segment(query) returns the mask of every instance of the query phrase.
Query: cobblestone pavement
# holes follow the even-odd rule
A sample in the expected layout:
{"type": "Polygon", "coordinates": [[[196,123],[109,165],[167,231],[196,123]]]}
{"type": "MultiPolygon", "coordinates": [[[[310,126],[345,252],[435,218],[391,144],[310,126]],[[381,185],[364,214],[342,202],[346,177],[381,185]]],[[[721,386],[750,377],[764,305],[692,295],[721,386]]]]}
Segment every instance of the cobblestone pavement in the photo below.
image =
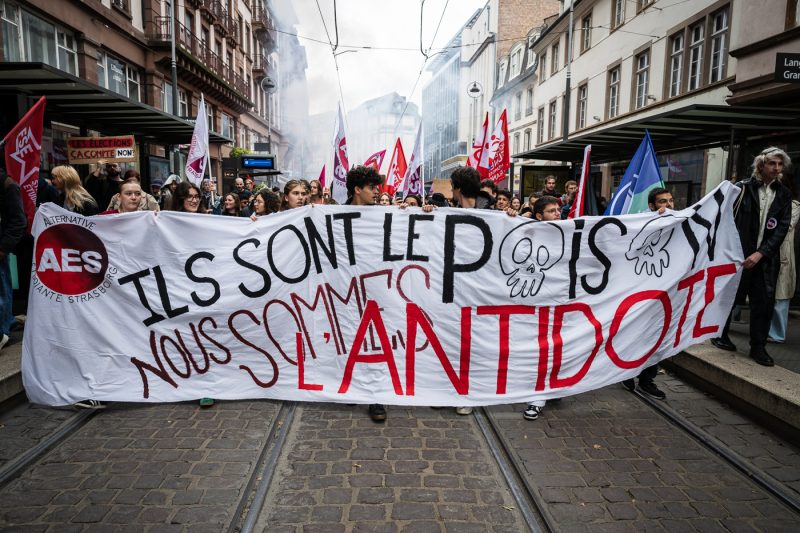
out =
{"type": "MultiPolygon", "coordinates": [[[[198,532],[227,530],[280,404],[266,401],[219,402],[212,409],[202,410],[194,403],[156,405],[112,405],[0,491],[0,531],[198,532]]],[[[520,532],[525,530],[519,511],[473,418],[456,416],[452,409],[390,407],[388,422],[376,425],[367,417],[365,405],[300,404],[257,526],[268,533],[353,532],[520,532]]],[[[539,421],[524,421],[521,405],[496,406],[489,409],[520,463],[527,479],[563,531],[795,531],[800,529],[800,516],[793,513],[619,385],[549,403],[539,421]]],[[[718,401],[674,377],[661,374],[656,382],[668,393],[668,405],[797,492],[800,485],[800,451],[718,401]]],[[[0,460],[3,464],[57,428],[74,411],[37,408],[25,404],[0,415],[0,460]]]]}
{"type": "Polygon", "coordinates": [[[59,409],[39,407],[25,403],[16,406],[6,412],[0,413],[0,467],[4,466],[10,461],[37,444],[53,432],[76,412],[71,409],[59,409]]]}
{"type": "MultiPolygon", "coordinates": [[[[515,455],[523,465],[528,479],[548,506],[548,510],[564,531],[798,531],[800,518],[667,421],[619,385],[548,403],[542,417],[534,423],[521,418],[522,405],[491,407],[491,412],[510,441],[515,455]]],[[[661,375],[657,381],[668,394],[668,402],[699,425],[736,449],[780,479],[798,479],[798,449],[786,444],[716,401],[674,378],[661,375]]]]}
{"type": "MultiPolygon", "coordinates": [[[[278,408],[277,402],[219,402],[211,409],[200,409],[196,403],[167,404],[154,406],[116,404],[94,417],[86,425],[0,491],[0,527],[5,531],[44,531],[61,533],[74,531],[153,532],[185,531],[189,532],[222,531],[231,522],[242,490],[246,485],[278,408]]],[[[16,444],[19,439],[7,438],[0,442],[16,444]]]]}
{"type": "Polygon", "coordinates": [[[472,417],[457,416],[451,409],[434,410],[426,407],[409,408],[390,407],[386,424],[377,424],[368,419],[365,406],[322,404],[303,404],[299,411],[259,523],[260,528],[269,533],[312,532],[508,532],[525,531],[520,514],[472,417]]]}

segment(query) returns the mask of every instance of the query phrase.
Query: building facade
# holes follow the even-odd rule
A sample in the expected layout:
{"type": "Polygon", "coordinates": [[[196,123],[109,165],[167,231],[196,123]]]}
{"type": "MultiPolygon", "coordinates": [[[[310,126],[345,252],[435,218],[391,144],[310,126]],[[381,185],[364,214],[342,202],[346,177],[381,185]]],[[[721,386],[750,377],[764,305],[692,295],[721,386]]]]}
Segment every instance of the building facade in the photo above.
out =
{"type": "MultiPolygon", "coordinates": [[[[260,81],[274,70],[270,58],[277,59],[275,24],[269,7],[264,0],[67,0],[56,2],[45,0],[2,0],[2,60],[0,69],[10,69],[19,64],[40,64],[47,73],[64,73],[65,82],[75,83],[69,76],[78,77],[84,90],[99,97],[118,95],[120,104],[161,123],[175,116],[174,127],[184,126],[196,116],[200,99],[203,94],[211,132],[210,174],[222,185],[222,161],[236,145],[251,149],[270,137],[268,97],[261,88],[260,81]],[[177,86],[172,81],[172,15],[175,23],[177,86]]],[[[182,171],[191,134],[160,135],[155,127],[145,130],[143,117],[126,125],[125,115],[106,114],[91,119],[91,100],[67,113],[64,97],[51,90],[45,115],[47,156],[42,168],[46,172],[52,165],[65,162],[64,147],[67,136],[105,134],[116,128],[136,133],[140,161],[133,164],[146,180],[174,170],[182,171]]],[[[18,117],[46,88],[15,89],[9,84],[1,88],[6,95],[15,94],[20,106],[9,114],[18,117]]]]}
{"type": "MultiPolygon", "coordinates": [[[[416,135],[421,119],[417,105],[395,92],[366,101],[346,113],[348,154],[351,166],[362,163],[375,152],[386,149],[387,153],[381,172],[385,171],[395,145],[396,139],[400,138],[407,160],[411,157],[416,135]]],[[[331,140],[333,135],[333,125],[330,130],[331,140]]],[[[332,148],[329,152],[332,158],[332,148]]]]}

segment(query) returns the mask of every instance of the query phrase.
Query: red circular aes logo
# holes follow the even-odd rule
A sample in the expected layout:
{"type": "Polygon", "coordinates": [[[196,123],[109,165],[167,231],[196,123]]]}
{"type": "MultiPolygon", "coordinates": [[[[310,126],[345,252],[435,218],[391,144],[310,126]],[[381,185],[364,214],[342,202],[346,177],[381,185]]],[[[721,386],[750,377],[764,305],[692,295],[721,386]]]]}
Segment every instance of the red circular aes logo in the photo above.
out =
{"type": "Polygon", "coordinates": [[[35,254],[36,274],[43,284],[55,292],[66,295],[79,295],[96,288],[103,282],[108,266],[108,258],[104,244],[96,235],[86,228],[70,224],[58,224],[44,230],[37,239],[35,254]]]}

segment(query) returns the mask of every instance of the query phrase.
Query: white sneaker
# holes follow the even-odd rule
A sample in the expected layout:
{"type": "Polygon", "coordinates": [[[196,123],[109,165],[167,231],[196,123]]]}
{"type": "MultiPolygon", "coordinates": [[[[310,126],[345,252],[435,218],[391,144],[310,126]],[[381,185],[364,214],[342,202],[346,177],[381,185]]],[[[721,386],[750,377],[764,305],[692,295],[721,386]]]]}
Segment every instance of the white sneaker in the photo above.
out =
{"type": "Polygon", "coordinates": [[[0,338],[0,350],[7,344],[9,340],[9,336],[3,333],[2,338],[0,338]]]}
{"type": "Polygon", "coordinates": [[[542,408],[535,405],[531,403],[529,403],[526,408],[523,412],[523,417],[527,420],[536,420],[540,415],[542,411],[542,408]]]}
{"type": "Polygon", "coordinates": [[[456,414],[461,415],[468,415],[472,413],[473,411],[473,407],[456,407],[455,410],[456,414]]]}
{"type": "Polygon", "coordinates": [[[99,401],[90,399],[86,399],[88,400],[83,400],[75,403],[73,407],[84,409],[105,409],[106,405],[99,401]]]}

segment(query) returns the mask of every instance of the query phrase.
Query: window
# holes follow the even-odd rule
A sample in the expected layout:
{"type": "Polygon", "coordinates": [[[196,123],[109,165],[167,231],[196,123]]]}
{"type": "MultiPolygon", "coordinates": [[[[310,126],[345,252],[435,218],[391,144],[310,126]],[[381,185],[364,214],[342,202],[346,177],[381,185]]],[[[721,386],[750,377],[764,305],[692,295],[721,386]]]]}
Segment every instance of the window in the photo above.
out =
{"type": "Polygon", "coordinates": [[[724,76],[725,68],[726,44],[726,39],[728,27],[728,12],[727,8],[718,12],[712,16],[711,32],[711,59],[709,83],[713,83],[721,80],[724,76]]]}
{"type": "Polygon", "coordinates": [[[647,103],[649,86],[649,70],[650,64],[649,60],[650,52],[651,51],[647,50],[635,56],[635,109],[643,108],[647,103]]]}
{"type": "Polygon", "coordinates": [[[701,86],[702,82],[702,67],[704,47],[704,38],[705,30],[704,21],[690,28],[689,70],[688,81],[688,90],[694,90],[701,86]]]}
{"type": "Polygon", "coordinates": [[[74,36],[55,25],[32,14],[9,2],[0,2],[2,8],[3,54],[5,61],[41,62],[72,74],[77,74],[77,61],[76,42],[74,36]]]}
{"type": "Polygon", "coordinates": [[[558,42],[552,46],[551,53],[551,74],[555,74],[559,69],[558,64],[559,46],[558,42]]]}
{"type": "Polygon", "coordinates": [[[526,129],[524,132],[524,150],[528,151],[531,150],[531,129],[526,129]]]}
{"type": "Polygon", "coordinates": [[[578,96],[577,121],[577,128],[581,129],[586,127],[586,123],[588,104],[588,84],[583,84],[578,87],[577,96],[578,96]]]}
{"type": "Polygon", "coordinates": [[[57,39],[58,65],[61,69],[73,74],[77,74],[77,64],[76,43],[73,36],[57,29],[57,39]]]}
{"type": "Polygon", "coordinates": [[[684,34],[681,32],[672,37],[670,41],[670,54],[669,97],[677,96],[681,91],[681,86],[683,70],[684,46],[684,34]]]}
{"type": "Polygon", "coordinates": [[[507,69],[507,63],[504,61],[500,63],[498,74],[497,86],[498,88],[503,86],[505,82],[506,75],[507,69]]]}
{"type": "Polygon", "coordinates": [[[544,107],[540,107],[537,112],[537,144],[541,144],[544,140],[543,135],[544,137],[544,107]]]}
{"type": "Polygon", "coordinates": [[[513,141],[513,154],[519,154],[521,150],[520,149],[520,133],[518,132],[514,134],[513,141]]]}
{"type": "Polygon", "coordinates": [[[132,68],[128,68],[127,71],[128,76],[127,80],[128,90],[128,94],[129,98],[137,101],[141,101],[141,89],[139,72],[132,68]]]}
{"type": "Polygon", "coordinates": [[[97,58],[97,71],[98,85],[137,101],[141,101],[141,91],[140,74],[138,69],[113,56],[99,50],[97,58]]]}
{"type": "Polygon", "coordinates": [[[626,0],[612,0],[612,18],[611,25],[612,29],[616,28],[623,24],[625,20],[625,6],[626,0]]]}
{"type": "Polygon", "coordinates": [[[641,12],[654,2],[654,0],[636,0],[637,9],[637,13],[641,12]]]}
{"type": "Polygon", "coordinates": [[[185,90],[179,89],[178,93],[179,107],[179,116],[184,117],[189,117],[188,100],[188,95],[185,90]]]}
{"type": "MultiPolygon", "coordinates": [[[[185,11],[184,14],[184,24],[191,33],[195,33],[195,26],[194,17],[192,13],[185,11]]],[[[208,30],[203,28],[204,32],[203,33],[205,39],[204,43],[208,41],[208,30]]]]}
{"type": "Polygon", "coordinates": [[[539,82],[541,83],[546,80],[547,62],[547,55],[545,50],[544,53],[540,56],[539,73],[539,82]]]}
{"type": "Polygon", "coordinates": [[[537,55],[533,52],[532,47],[534,41],[538,38],[539,34],[538,33],[529,37],[527,43],[528,56],[527,57],[527,68],[531,68],[535,66],[537,55]]]}
{"type": "Polygon", "coordinates": [[[6,3],[2,5],[2,21],[4,57],[6,61],[21,61],[20,35],[19,8],[13,4],[6,3]]]}
{"type": "Polygon", "coordinates": [[[617,67],[609,71],[608,76],[608,91],[607,114],[608,118],[613,118],[617,116],[619,112],[619,97],[620,75],[620,68],[617,67]]]}
{"type": "Polygon", "coordinates": [[[170,83],[164,82],[162,85],[161,94],[162,110],[170,114],[174,113],[173,112],[173,88],[170,83]]]}
{"type": "Polygon", "coordinates": [[[557,115],[556,117],[557,109],[557,101],[554,101],[549,104],[549,114],[548,135],[548,139],[552,139],[556,136],[557,115]]]}
{"type": "Polygon", "coordinates": [[[673,34],[669,41],[669,61],[666,66],[665,78],[669,84],[669,97],[677,96],[686,91],[694,91],[710,83],[716,83],[725,79],[729,54],[730,8],[726,6],[699,20],[695,19],[691,25],[680,30],[673,34]]]}
{"type": "Polygon", "coordinates": [[[206,112],[208,120],[209,128],[210,131],[219,133],[216,128],[215,114],[215,110],[212,105],[205,101],[206,112]]]}
{"type": "Polygon", "coordinates": [[[522,109],[522,92],[518,92],[515,96],[515,105],[514,120],[520,120],[522,115],[521,111],[522,109]]]}
{"type": "Polygon", "coordinates": [[[591,34],[592,18],[591,13],[582,19],[582,29],[581,52],[583,53],[591,47],[591,34]]]}
{"type": "Polygon", "coordinates": [[[530,117],[533,113],[533,87],[528,87],[526,94],[526,111],[525,115],[530,117]]]}
{"type": "Polygon", "coordinates": [[[510,70],[509,79],[519,75],[521,70],[522,56],[522,46],[518,46],[516,49],[511,52],[510,57],[510,70]]]}
{"type": "Polygon", "coordinates": [[[221,112],[221,133],[226,136],[234,140],[236,139],[235,134],[234,122],[233,117],[227,114],[228,113],[221,112]]]}

